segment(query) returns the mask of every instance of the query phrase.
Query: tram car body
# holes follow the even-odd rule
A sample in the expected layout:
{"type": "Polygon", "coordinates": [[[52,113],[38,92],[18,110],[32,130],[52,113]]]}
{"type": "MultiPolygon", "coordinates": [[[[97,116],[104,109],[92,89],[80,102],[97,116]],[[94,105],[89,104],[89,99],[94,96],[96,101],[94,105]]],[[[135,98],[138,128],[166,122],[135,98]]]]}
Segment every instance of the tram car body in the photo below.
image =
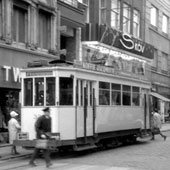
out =
{"type": "Polygon", "coordinates": [[[78,61],[77,60],[74,64],[58,62],[45,66],[34,67],[32,66],[21,71],[22,86],[21,91],[21,132],[18,139],[14,141],[15,146],[31,147],[35,147],[35,137],[36,139],[35,125],[36,119],[43,114],[42,109],[47,106],[50,106],[52,121],[52,133],[55,137],[50,142],[53,147],[58,149],[71,148],[76,151],[112,144],[117,144],[120,142],[135,141],[137,137],[147,137],[150,133],[149,95],[150,84],[146,79],[139,76],[134,77],[116,73],[114,69],[104,67],[78,61]]]}

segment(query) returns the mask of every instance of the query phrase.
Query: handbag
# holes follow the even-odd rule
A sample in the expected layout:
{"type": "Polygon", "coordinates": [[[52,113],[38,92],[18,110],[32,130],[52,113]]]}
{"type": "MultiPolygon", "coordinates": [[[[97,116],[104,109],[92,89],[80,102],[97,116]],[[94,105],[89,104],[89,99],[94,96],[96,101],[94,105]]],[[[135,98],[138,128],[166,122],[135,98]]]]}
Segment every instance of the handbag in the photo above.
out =
{"type": "Polygon", "coordinates": [[[154,134],[159,134],[160,133],[160,129],[158,128],[154,128],[153,131],[154,134]]]}
{"type": "Polygon", "coordinates": [[[48,147],[48,140],[46,139],[39,139],[35,140],[35,148],[42,149],[47,149],[48,147]]]}

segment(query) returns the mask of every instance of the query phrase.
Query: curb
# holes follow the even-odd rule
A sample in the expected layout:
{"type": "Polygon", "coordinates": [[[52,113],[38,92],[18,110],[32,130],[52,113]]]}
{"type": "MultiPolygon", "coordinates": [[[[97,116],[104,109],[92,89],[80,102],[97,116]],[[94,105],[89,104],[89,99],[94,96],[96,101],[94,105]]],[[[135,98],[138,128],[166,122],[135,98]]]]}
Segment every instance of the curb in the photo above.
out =
{"type": "Polygon", "coordinates": [[[33,154],[21,154],[19,155],[13,155],[1,156],[0,161],[3,161],[11,159],[16,159],[20,158],[24,157],[22,158],[27,157],[29,157],[33,154]]]}

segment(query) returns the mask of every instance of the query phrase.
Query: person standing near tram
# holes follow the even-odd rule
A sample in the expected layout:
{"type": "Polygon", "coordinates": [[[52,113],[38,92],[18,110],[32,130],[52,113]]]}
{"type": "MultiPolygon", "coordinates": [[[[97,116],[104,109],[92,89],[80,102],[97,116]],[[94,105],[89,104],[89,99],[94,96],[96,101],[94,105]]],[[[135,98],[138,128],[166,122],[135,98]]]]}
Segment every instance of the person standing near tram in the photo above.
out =
{"type": "Polygon", "coordinates": [[[21,127],[20,126],[17,120],[17,118],[18,114],[14,111],[11,111],[10,114],[11,118],[8,123],[9,138],[10,144],[12,144],[11,153],[13,155],[19,154],[16,149],[16,146],[13,145],[13,140],[16,140],[17,139],[17,135],[21,127]]]}
{"type": "Polygon", "coordinates": [[[152,128],[152,139],[150,140],[155,140],[155,133],[158,134],[160,134],[164,139],[165,141],[167,137],[165,135],[164,136],[160,130],[162,124],[161,119],[161,115],[159,114],[157,109],[154,109],[154,112],[152,114],[153,127],[152,128]]]}
{"type": "MultiPolygon", "coordinates": [[[[43,109],[44,115],[40,116],[37,120],[35,125],[36,135],[37,139],[50,139],[51,128],[51,124],[50,109],[51,108],[47,107],[43,109]]],[[[50,158],[50,152],[49,148],[43,149],[37,148],[35,147],[33,154],[29,163],[32,166],[37,166],[34,162],[34,161],[36,158],[40,150],[43,150],[43,152],[45,159],[46,163],[46,167],[48,167],[52,166],[52,164],[50,158]]]]}

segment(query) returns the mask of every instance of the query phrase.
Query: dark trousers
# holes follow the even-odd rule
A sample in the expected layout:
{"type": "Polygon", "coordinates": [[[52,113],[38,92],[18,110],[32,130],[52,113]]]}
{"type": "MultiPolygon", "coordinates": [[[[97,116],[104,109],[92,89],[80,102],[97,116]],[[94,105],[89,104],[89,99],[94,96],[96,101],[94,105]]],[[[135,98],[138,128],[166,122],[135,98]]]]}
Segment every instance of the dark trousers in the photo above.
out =
{"type": "Polygon", "coordinates": [[[155,139],[155,135],[159,135],[158,134],[162,136],[164,139],[166,136],[162,134],[159,128],[155,128],[153,129],[152,130],[152,139],[154,140],[155,139]]]}
{"type": "Polygon", "coordinates": [[[35,148],[33,154],[32,154],[30,162],[34,162],[34,161],[38,155],[38,154],[40,151],[41,149],[43,151],[43,153],[46,163],[47,164],[51,162],[50,155],[50,150],[48,149],[42,149],[35,148]]]}

